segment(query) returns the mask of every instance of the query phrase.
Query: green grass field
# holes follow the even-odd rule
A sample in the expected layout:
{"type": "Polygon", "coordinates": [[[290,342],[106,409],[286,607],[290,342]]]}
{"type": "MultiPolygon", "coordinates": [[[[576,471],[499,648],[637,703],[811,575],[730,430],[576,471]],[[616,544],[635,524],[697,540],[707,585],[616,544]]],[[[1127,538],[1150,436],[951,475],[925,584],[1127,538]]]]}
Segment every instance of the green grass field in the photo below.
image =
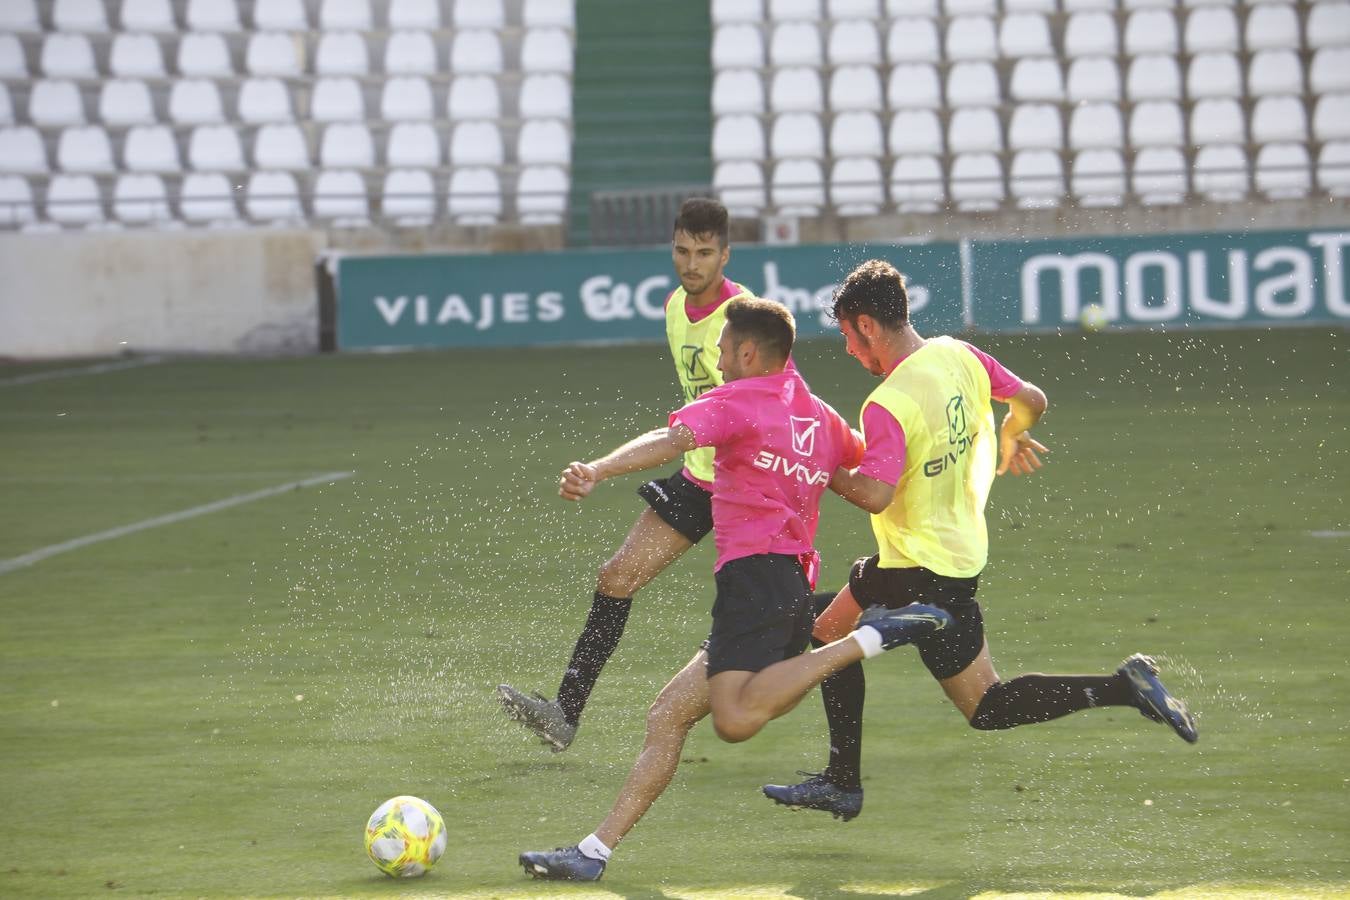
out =
{"type": "MultiPolygon", "coordinates": [[[[0,564],[66,541],[330,472],[356,473],[331,485],[299,489],[72,550],[0,574],[0,797],[13,825],[0,877],[1,896],[254,896],[682,897],[1350,896],[1350,453],[1350,334],[1327,330],[986,338],[980,343],[1048,391],[1052,408],[1036,434],[1053,449],[1039,476],[997,483],[989,512],[993,554],[980,590],[999,671],[1106,671],[1136,649],[1157,655],[1169,685],[1198,711],[1202,742],[1192,748],[1131,711],[1102,710],[998,734],[969,730],[908,650],[869,663],[864,815],[850,824],[772,806],[758,786],[823,764],[826,731],[816,696],[747,745],[721,745],[706,725],[695,732],[675,784],[623,845],[599,886],[532,883],[515,864],[518,851],[575,843],[603,817],[640,743],[646,704],[707,633],[712,546],[698,548],[643,592],[572,750],[553,756],[500,714],[492,690],[502,680],[551,694],[588,606],[596,568],[641,508],[628,479],[605,485],[582,507],[555,498],[556,472],[659,423],[678,395],[661,347],[443,353],[266,360],[187,360],[16,385],[13,380],[51,366],[0,367],[0,564]],[[411,884],[387,880],[363,857],[361,827],[376,804],[400,792],[424,796],[446,815],[452,848],[432,875],[411,884]]],[[[852,419],[873,382],[833,339],[801,345],[797,359],[814,388],[852,419]]],[[[875,547],[864,515],[829,496],[820,527],[827,584],[875,547]]]]}

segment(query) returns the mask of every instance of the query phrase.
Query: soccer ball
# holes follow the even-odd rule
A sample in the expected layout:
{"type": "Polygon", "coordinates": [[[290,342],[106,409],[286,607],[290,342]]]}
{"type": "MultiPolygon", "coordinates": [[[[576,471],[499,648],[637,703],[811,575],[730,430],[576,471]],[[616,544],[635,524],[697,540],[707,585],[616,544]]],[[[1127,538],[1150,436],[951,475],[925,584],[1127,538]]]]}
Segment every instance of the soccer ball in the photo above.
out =
{"type": "Polygon", "coordinates": [[[432,805],[416,797],[403,795],[393,798],[380,805],[369,818],[365,831],[365,849],[377,867],[389,877],[418,877],[430,870],[446,850],[447,836],[442,817],[432,805]]]}
{"type": "Polygon", "coordinates": [[[1104,329],[1109,323],[1107,312],[1102,305],[1094,303],[1083,306],[1080,316],[1080,324],[1084,331],[1098,332],[1104,329]]]}

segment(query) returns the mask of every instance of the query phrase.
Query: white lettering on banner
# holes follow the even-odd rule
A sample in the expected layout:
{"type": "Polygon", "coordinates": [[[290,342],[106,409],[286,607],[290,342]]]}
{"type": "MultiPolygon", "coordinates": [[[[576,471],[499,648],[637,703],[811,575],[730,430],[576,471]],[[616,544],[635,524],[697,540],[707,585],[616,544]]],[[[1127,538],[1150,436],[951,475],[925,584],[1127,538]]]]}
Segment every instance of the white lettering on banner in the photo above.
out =
{"type": "MultiPolygon", "coordinates": [[[[834,324],[830,314],[833,304],[834,295],[840,285],[833,283],[813,289],[786,285],[781,281],[777,264],[773,261],[766,261],[763,265],[763,282],[765,286],[760,296],[780,303],[795,314],[817,314],[819,323],[823,328],[832,328],[834,324]]],[[[925,285],[907,284],[910,314],[917,312],[928,306],[931,294],[925,285]]]]}
{"type": "Polygon", "coordinates": [[[476,310],[459,294],[448,294],[433,313],[432,303],[426,295],[399,296],[392,299],[382,296],[373,297],[374,305],[386,325],[392,327],[398,325],[411,310],[411,321],[415,326],[442,325],[458,322],[482,331],[493,327],[500,318],[500,324],[527,324],[532,321],[555,322],[563,318],[565,310],[561,292],[551,291],[541,293],[533,297],[527,292],[509,292],[498,297],[490,292],[480,295],[476,310]]]}
{"type": "Polygon", "coordinates": [[[1315,301],[1312,280],[1312,264],[1309,254],[1300,249],[1289,247],[1273,247],[1262,251],[1255,256],[1252,267],[1258,272],[1271,269],[1285,262],[1291,266],[1288,272],[1260,281],[1256,288],[1254,301],[1257,311],[1273,318],[1297,318],[1307,315],[1312,309],[1315,301]],[[1281,302],[1277,294],[1292,290],[1292,302],[1281,302]]]}
{"type": "Polygon", "coordinates": [[[610,275],[595,275],[583,281],[580,287],[580,296],[585,314],[590,320],[602,322],[623,319],[633,319],[635,315],[648,320],[663,320],[665,313],[664,301],[670,290],[670,277],[663,275],[644,278],[635,288],[623,282],[616,282],[610,275]]]}
{"type": "Polygon", "coordinates": [[[1202,251],[1191,251],[1188,256],[1189,293],[1191,305],[1197,312],[1217,318],[1233,320],[1241,319],[1247,313],[1248,288],[1246,251],[1234,250],[1228,253],[1229,270],[1227,278],[1228,296],[1224,301],[1209,295],[1207,255],[1202,251]]]}
{"type": "Polygon", "coordinates": [[[647,319],[663,319],[665,314],[665,299],[671,291],[669,276],[662,275],[647,278],[640,282],[634,292],[634,300],[638,313],[647,319]]]}
{"type": "Polygon", "coordinates": [[[1308,239],[1310,245],[1323,250],[1323,273],[1326,286],[1325,291],[1325,302],[1330,312],[1334,315],[1342,317],[1350,317],[1350,299],[1346,295],[1343,261],[1343,252],[1345,247],[1350,244],[1350,233],[1344,232],[1312,233],[1308,239]]]}
{"type": "Polygon", "coordinates": [[[1118,265],[1114,258],[1104,253],[1082,253],[1070,256],[1051,254],[1033,256],[1023,264],[1021,276],[1021,310],[1023,323],[1039,323],[1041,319],[1041,303],[1040,280],[1042,272],[1049,270],[1058,273],[1061,304],[1061,319],[1065,322],[1077,322],[1081,316],[1080,272],[1093,268],[1098,272],[1101,283],[1101,292],[1097,301],[1105,310],[1108,322],[1119,318],[1120,308],[1119,276],[1118,265]]]}
{"type": "Polygon", "coordinates": [[[1181,317],[1183,308],[1180,262],[1174,255],[1162,252],[1145,252],[1131,255],[1126,261],[1125,274],[1125,309],[1132,320],[1144,322],[1165,321],[1181,317]],[[1163,277],[1163,288],[1162,303],[1156,306],[1149,305],[1145,292],[1146,271],[1149,267],[1160,270],[1163,277]]]}

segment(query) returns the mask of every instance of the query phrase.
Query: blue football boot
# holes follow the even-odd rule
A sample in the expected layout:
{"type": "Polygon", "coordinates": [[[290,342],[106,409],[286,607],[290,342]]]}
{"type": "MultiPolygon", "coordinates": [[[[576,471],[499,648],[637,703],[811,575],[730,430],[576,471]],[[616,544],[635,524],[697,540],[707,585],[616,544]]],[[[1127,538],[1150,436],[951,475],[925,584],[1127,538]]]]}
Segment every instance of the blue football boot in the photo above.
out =
{"type": "Polygon", "coordinates": [[[537,879],[553,880],[598,881],[603,874],[606,864],[604,860],[595,859],[582,854],[577,845],[548,851],[529,851],[520,854],[519,861],[527,873],[537,879]]]}
{"type": "Polygon", "coordinates": [[[1195,743],[1198,739],[1198,733],[1192,715],[1183,701],[1171,695],[1158,678],[1158,666],[1152,658],[1141,654],[1133,654],[1121,666],[1117,671],[1126,676],[1134,692],[1137,706],[1146,718],[1169,725],[1181,738],[1189,743],[1195,743]]]}
{"type": "Polygon", "coordinates": [[[860,814],[863,803],[863,790],[850,791],[839,787],[828,781],[824,774],[804,772],[798,774],[810,776],[805,782],[792,785],[765,785],[762,789],[765,795],[779,804],[795,809],[810,809],[829,812],[836,818],[847,822],[860,814]]]}
{"type": "Polygon", "coordinates": [[[892,609],[882,606],[874,606],[863,612],[858,622],[858,627],[869,626],[881,634],[883,648],[887,650],[909,643],[918,638],[924,637],[952,626],[956,620],[947,611],[932,605],[913,603],[898,609],[892,609]]]}

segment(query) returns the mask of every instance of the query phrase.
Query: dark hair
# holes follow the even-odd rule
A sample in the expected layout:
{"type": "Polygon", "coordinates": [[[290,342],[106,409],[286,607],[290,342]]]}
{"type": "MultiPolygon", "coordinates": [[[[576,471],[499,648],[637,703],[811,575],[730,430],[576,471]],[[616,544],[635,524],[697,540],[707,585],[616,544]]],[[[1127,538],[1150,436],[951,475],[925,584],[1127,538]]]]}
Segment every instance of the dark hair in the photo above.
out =
{"type": "Polygon", "coordinates": [[[691,197],[683,202],[674,224],[672,234],[682,231],[694,237],[705,238],[711,236],[716,237],[723,248],[729,244],[729,218],[727,208],[716,199],[705,197],[691,197]]]}
{"type": "Polygon", "coordinates": [[[851,272],[835,293],[831,312],[836,321],[855,321],[859,315],[868,315],[888,329],[895,330],[908,324],[909,302],[904,275],[888,262],[873,258],[861,264],[851,272]]]}
{"type": "Polygon", "coordinates": [[[791,312],[779,302],[758,298],[739,298],[730,301],[726,307],[726,323],[738,339],[751,340],[765,353],[780,361],[786,361],[791,352],[795,338],[795,321],[791,312]]]}

